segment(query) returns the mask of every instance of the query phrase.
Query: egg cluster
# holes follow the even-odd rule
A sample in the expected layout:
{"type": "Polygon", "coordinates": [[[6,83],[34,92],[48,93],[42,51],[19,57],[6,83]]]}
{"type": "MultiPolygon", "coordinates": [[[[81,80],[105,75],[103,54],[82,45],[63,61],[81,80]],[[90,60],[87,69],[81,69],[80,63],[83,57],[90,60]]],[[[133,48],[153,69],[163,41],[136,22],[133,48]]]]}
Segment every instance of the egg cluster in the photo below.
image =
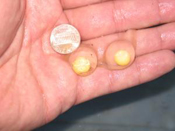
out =
{"type": "Polygon", "coordinates": [[[135,51],[134,46],[130,42],[123,40],[118,40],[111,43],[110,43],[105,52],[102,59],[99,60],[97,51],[92,46],[88,46],[91,44],[83,44],[74,52],[69,56],[69,62],[72,67],[73,71],[77,74],[81,76],[86,76],[94,72],[97,67],[97,66],[106,68],[111,70],[124,69],[131,65],[133,62],[135,58],[135,51]]]}

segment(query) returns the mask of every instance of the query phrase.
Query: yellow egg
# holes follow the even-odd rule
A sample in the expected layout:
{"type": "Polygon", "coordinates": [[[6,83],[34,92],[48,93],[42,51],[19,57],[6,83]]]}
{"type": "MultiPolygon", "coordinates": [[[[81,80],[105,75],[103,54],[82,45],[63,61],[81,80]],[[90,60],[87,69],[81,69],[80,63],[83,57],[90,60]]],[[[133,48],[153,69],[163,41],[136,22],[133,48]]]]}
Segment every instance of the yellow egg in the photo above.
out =
{"type": "Polygon", "coordinates": [[[73,71],[74,69],[75,73],[79,74],[86,73],[90,70],[91,66],[91,64],[89,60],[83,57],[79,57],[73,62],[72,67],[73,65],[73,71]]]}
{"type": "Polygon", "coordinates": [[[119,50],[115,55],[115,59],[114,57],[116,64],[117,62],[117,65],[121,66],[125,66],[129,64],[131,60],[131,57],[129,53],[125,50],[119,50]]]}

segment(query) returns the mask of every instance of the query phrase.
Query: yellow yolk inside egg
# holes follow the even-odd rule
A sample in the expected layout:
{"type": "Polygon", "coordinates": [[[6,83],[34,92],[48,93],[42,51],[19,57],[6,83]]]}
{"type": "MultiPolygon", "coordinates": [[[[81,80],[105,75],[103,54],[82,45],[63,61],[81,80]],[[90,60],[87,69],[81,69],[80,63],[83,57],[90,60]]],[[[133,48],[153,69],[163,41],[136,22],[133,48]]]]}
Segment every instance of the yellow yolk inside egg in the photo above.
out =
{"type": "Polygon", "coordinates": [[[91,64],[89,60],[87,58],[83,57],[78,57],[73,63],[72,65],[73,67],[74,72],[78,74],[86,73],[90,70],[91,66],[91,64]]]}
{"type": "Polygon", "coordinates": [[[126,66],[130,63],[131,59],[131,57],[129,53],[125,50],[122,50],[118,51],[115,55],[114,59],[117,65],[122,66],[126,66]]]}

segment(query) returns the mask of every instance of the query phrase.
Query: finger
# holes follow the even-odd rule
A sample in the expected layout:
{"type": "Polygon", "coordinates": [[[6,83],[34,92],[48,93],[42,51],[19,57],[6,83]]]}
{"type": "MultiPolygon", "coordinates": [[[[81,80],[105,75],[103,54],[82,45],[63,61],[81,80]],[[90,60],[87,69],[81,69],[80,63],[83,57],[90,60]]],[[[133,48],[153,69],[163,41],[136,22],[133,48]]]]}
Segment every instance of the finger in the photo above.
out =
{"type": "Polygon", "coordinates": [[[137,42],[137,50],[136,48],[137,55],[144,55],[142,54],[153,52],[159,50],[166,49],[171,50],[175,50],[175,22],[173,23],[168,24],[155,28],[154,28],[143,30],[138,31],[136,40],[137,42]]]}
{"type": "Polygon", "coordinates": [[[76,8],[89,5],[94,4],[101,3],[105,1],[111,1],[109,0],[75,0],[77,1],[73,0],[61,0],[61,1],[63,8],[63,9],[67,9],[76,8]]]}
{"type": "MultiPolygon", "coordinates": [[[[174,30],[175,23],[169,23],[171,24],[166,24],[158,27],[146,29],[135,31],[129,31],[125,33],[116,34],[98,38],[87,41],[84,41],[82,45],[83,46],[91,47],[96,53],[92,57],[89,55],[88,60],[95,64],[92,71],[88,72],[86,72],[86,75],[92,73],[95,69],[97,62],[99,67],[100,66],[101,66],[112,69],[121,69],[125,68],[129,66],[133,63],[135,57],[131,57],[136,54],[137,57],[145,54],[154,52],[160,50],[164,50],[166,49],[171,50],[175,49],[175,38],[174,36],[175,32],[175,28],[174,30]],[[119,51],[118,49],[126,50],[130,55],[130,59],[131,58],[129,62],[130,63],[125,66],[118,66],[118,62],[117,65],[114,60],[115,56],[115,54],[119,51]],[[130,46],[123,44],[123,41],[120,45],[119,42],[120,40],[124,40],[129,41],[131,45],[135,45],[135,52],[133,52],[133,50],[132,46],[130,46]],[[116,46],[110,47],[111,44],[117,42],[116,46]],[[96,61],[96,60],[98,57],[98,61],[96,61]],[[97,58],[96,58],[96,54],[97,56],[97,58]],[[112,49],[113,51],[110,50],[112,49]]],[[[88,52],[90,51],[85,51],[80,49],[76,51],[76,57],[74,57],[73,61],[77,59],[79,57],[83,57],[82,52],[83,52],[87,55],[92,53],[88,52]]],[[[48,49],[43,48],[46,52],[47,55],[48,53],[48,49]]],[[[70,64],[75,63],[69,61],[70,64]]],[[[53,52],[51,51],[49,51],[49,52],[53,52]]]]}
{"type": "Polygon", "coordinates": [[[80,32],[83,40],[94,38],[101,36],[106,35],[117,32],[124,31],[130,29],[137,29],[144,28],[156,25],[161,23],[165,23],[175,21],[175,1],[173,0],[158,0],[160,1],[154,0],[132,0],[128,1],[111,1],[99,4],[84,7],[65,11],[66,15],[69,20],[70,24],[74,25],[80,32]]]}
{"type": "Polygon", "coordinates": [[[170,71],[175,67],[175,57],[174,53],[170,51],[164,50],[165,51],[161,51],[146,55],[138,57],[135,62],[131,67],[124,70],[110,71],[103,68],[98,68],[94,73],[94,74],[87,77],[83,77],[79,79],[78,94],[77,100],[76,104],[89,100],[102,95],[118,91],[147,82],[157,78],[170,71]]]}
{"type": "Polygon", "coordinates": [[[103,59],[105,52],[108,47],[113,41],[117,41],[121,39],[130,40],[130,39],[132,40],[131,43],[135,43],[135,48],[136,56],[138,56],[153,52],[160,50],[166,50],[164,49],[171,50],[175,50],[175,22],[173,23],[167,24],[157,27],[146,29],[134,31],[131,31],[124,33],[110,35],[103,37],[101,37],[83,42],[83,44],[93,44],[94,51],[95,50],[97,52],[98,60],[103,59]]]}

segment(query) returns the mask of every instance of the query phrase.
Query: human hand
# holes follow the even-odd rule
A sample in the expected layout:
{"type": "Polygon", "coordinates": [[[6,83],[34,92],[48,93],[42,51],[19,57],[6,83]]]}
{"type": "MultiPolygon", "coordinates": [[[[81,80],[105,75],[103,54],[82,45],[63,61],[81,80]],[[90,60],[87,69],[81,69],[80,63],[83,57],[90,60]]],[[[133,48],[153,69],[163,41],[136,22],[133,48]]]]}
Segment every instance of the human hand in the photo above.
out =
{"type": "Polygon", "coordinates": [[[0,130],[6,131],[30,130],[51,121],[59,115],[75,105],[102,95],[125,89],[154,79],[172,70],[175,66],[175,54],[171,51],[175,49],[175,0],[158,0],[144,0],[126,1],[118,0],[101,3],[100,0],[64,0],[60,1],[56,0],[15,0],[12,2],[9,0],[0,0],[0,20],[0,109],[0,130]],[[128,69],[112,71],[104,68],[97,68],[94,73],[86,77],[77,76],[72,70],[68,63],[62,60],[60,55],[54,52],[50,46],[49,38],[52,30],[55,26],[64,23],[68,23],[75,26],[79,30],[82,37],[82,44],[93,43],[96,50],[99,56],[103,56],[105,50],[110,43],[127,35],[124,31],[131,29],[137,29],[134,34],[131,34],[136,44],[136,60],[128,69]],[[165,24],[157,27],[153,27],[160,24],[165,24]],[[144,29],[148,27],[152,28],[144,29]]]}

